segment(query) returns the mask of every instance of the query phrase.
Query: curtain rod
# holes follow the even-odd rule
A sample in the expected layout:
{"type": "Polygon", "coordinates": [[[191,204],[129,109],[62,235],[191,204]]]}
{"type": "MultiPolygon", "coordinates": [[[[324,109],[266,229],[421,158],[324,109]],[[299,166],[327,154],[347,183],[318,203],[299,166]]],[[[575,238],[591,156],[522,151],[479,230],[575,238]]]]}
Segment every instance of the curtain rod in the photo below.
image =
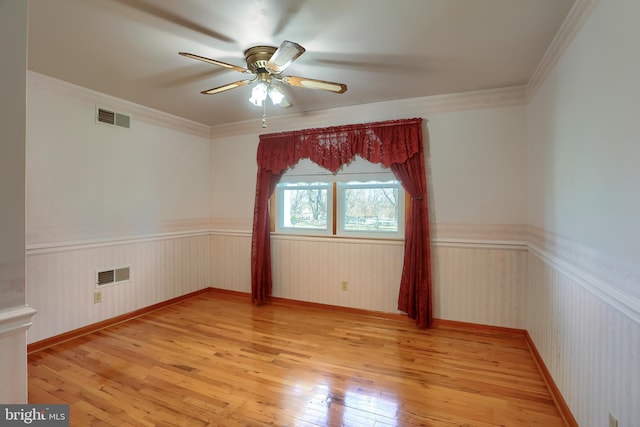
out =
{"type": "Polygon", "coordinates": [[[314,128],[265,134],[260,135],[260,139],[267,139],[278,136],[289,135],[293,136],[302,134],[306,134],[329,133],[339,131],[363,130],[376,127],[386,127],[397,126],[416,123],[420,123],[424,120],[418,117],[417,118],[403,119],[397,119],[384,121],[355,124],[340,125],[321,128],[314,128]]]}

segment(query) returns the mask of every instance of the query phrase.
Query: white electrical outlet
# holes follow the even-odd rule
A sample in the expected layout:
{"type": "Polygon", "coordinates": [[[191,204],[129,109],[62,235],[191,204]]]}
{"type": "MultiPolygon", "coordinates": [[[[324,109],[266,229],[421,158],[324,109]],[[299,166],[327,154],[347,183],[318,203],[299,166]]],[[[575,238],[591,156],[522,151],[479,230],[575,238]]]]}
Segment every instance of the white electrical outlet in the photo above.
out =
{"type": "Polygon", "coordinates": [[[610,412],[609,415],[609,427],[618,427],[618,421],[610,412]]]}
{"type": "Polygon", "coordinates": [[[102,301],[102,296],[101,291],[95,291],[94,294],[94,304],[101,303],[102,301]]]}
{"type": "Polygon", "coordinates": [[[342,291],[346,291],[348,290],[348,286],[347,281],[342,281],[341,283],[342,291]]]}

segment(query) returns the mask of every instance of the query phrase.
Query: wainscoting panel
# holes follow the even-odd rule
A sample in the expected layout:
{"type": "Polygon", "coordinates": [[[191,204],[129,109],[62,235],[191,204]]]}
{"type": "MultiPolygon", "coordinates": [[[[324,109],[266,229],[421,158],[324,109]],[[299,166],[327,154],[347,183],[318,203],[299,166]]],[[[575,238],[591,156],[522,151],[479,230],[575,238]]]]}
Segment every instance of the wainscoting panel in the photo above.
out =
{"type": "Polygon", "coordinates": [[[549,262],[554,257],[532,246],[528,256],[528,277],[525,297],[527,304],[525,325],[552,376],[580,426],[607,426],[609,413],[619,420],[619,426],[635,426],[640,418],[640,323],[589,291],[589,285],[549,262]]]}
{"type": "MultiPolygon", "coordinates": [[[[398,314],[397,302],[404,252],[404,242],[395,241],[316,238],[274,235],[272,239],[273,296],[288,299],[398,314]],[[342,290],[342,282],[346,282],[347,290],[342,290]]],[[[460,241],[454,243],[435,242],[432,246],[434,293],[434,314],[436,318],[514,328],[522,328],[524,303],[523,299],[526,268],[526,246],[520,242],[484,243],[460,241]]],[[[214,231],[211,238],[212,267],[212,287],[244,292],[251,292],[250,256],[251,252],[251,233],[214,231]]]]}
{"type": "Polygon", "coordinates": [[[210,262],[211,286],[216,288],[248,293],[251,293],[251,232],[217,231],[213,230],[211,234],[210,246],[211,256],[210,262]]]}
{"type": "Polygon", "coordinates": [[[441,319],[451,320],[512,328],[523,328],[523,312],[524,307],[523,294],[526,268],[526,246],[515,244],[448,243],[436,242],[433,252],[434,301],[433,305],[434,317],[441,319]]]}
{"type": "Polygon", "coordinates": [[[402,241],[389,241],[344,239],[300,238],[285,236],[276,236],[272,239],[273,261],[273,295],[282,298],[391,313],[397,313],[398,292],[402,269],[404,245],[402,241]],[[346,282],[346,290],[343,290],[343,282],[346,282]]]}
{"type": "Polygon", "coordinates": [[[207,232],[150,238],[67,245],[41,246],[27,250],[27,302],[38,311],[33,320],[34,324],[28,332],[28,343],[41,340],[204,288],[209,286],[209,260],[210,256],[209,237],[207,232]],[[96,271],[129,265],[131,274],[130,280],[116,285],[101,287],[101,303],[94,303],[96,271]]]}

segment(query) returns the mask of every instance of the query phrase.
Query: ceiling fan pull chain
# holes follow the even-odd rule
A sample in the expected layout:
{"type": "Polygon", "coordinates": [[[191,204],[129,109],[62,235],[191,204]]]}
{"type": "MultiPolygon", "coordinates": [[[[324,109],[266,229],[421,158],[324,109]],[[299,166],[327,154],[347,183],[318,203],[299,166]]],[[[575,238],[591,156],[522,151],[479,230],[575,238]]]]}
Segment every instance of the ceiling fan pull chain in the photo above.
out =
{"type": "Polygon", "coordinates": [[[263,102],[263,109],[262,124],[262,128],[267,128],[266,119],[266,103],[267,105],[266,98],[263,102]]]}

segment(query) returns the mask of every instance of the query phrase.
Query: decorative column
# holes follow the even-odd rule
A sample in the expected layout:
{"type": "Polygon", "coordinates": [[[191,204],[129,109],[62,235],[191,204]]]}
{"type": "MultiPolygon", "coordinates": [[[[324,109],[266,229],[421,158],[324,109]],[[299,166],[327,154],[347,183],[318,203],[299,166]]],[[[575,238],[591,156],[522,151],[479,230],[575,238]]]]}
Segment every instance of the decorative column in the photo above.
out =
{"type": "Polygon", "coordinates": [[[27,403],[27,375],[26,334],[35,310],[26,305],[25,211],[26,104],[28,17],[28,2],[19,0],[0,1],[0,51],[6,59],[0,62],[0,92],[3,98],[0,107],[0,329],[0,403],[27,403]]]}

